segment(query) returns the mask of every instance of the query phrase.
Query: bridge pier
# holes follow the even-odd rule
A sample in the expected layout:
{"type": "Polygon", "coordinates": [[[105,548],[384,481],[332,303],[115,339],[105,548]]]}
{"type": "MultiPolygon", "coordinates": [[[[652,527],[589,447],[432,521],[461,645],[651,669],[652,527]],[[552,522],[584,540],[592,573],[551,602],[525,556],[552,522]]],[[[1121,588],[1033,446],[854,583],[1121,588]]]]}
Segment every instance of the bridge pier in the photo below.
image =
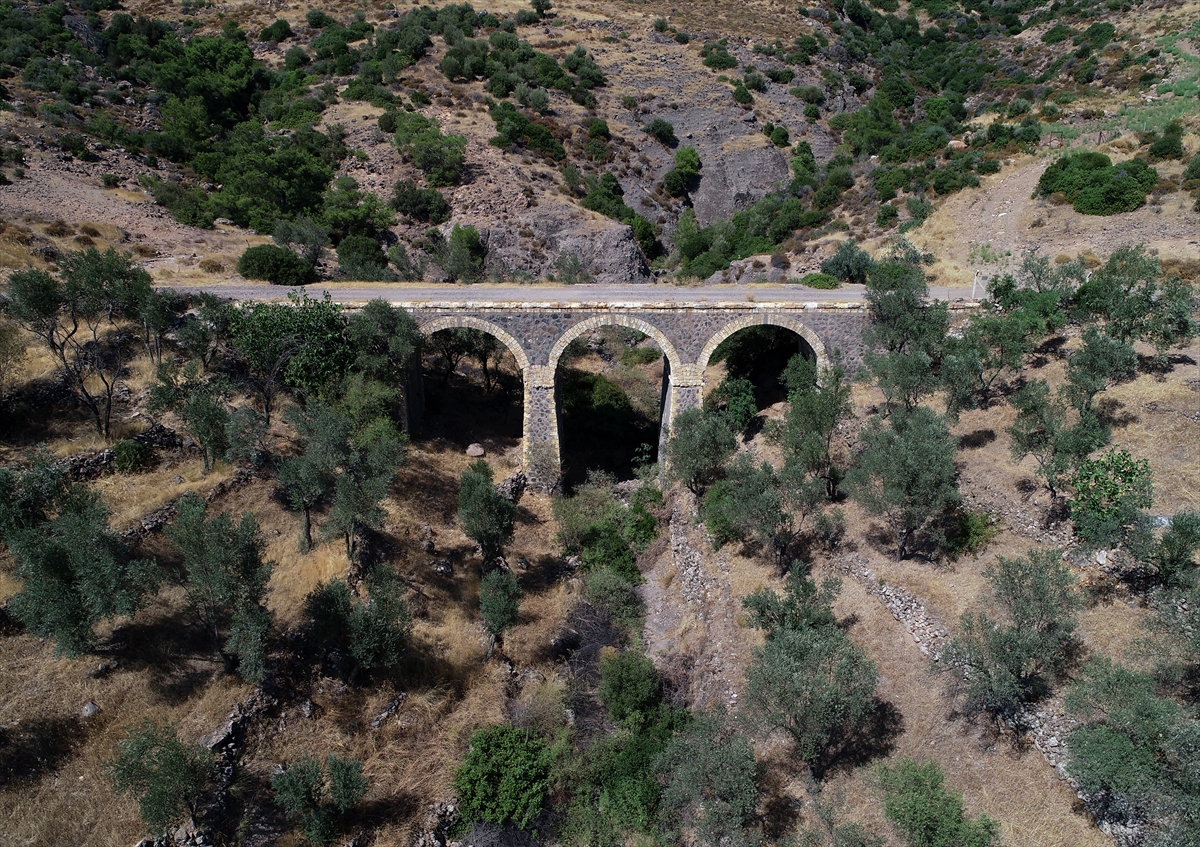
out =
{"type": "Polygon", "coordinates": [[[672,422],[675,416],[689,409],[699,407],[702,401],[703,371],[697,364],[686,364],[679,366],[677,374],[667,362],[664,375],[663,399],[661,407],[658,459],[661,470],[666,472],[668,464],[667,446],[671,435],[672,422]]]}
{"type": "Polygon", "coordinates": [[[522,372],[524,389],[523,418],[522,465],[532,488],[548,492],[556,492],[561,486],[561,452],[559,426],[558,397],[555,365],[538,365],[530,364],[522,372]]]}

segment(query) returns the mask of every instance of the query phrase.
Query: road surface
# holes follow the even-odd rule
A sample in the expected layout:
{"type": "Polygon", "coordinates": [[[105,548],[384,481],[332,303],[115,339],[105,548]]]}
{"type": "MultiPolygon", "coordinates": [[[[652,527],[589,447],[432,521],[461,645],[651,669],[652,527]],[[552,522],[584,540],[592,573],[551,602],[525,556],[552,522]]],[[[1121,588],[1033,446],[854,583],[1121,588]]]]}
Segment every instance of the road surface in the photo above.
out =
{"type": "MultiPolygon", "coordinates": [[[[337,302],[356,303],[381,298],[397,303],[480,303],[511,302],[579,304],[623,304],[672,303],[700,305],[753,301],[763,303],[850,303],[863,301],[865,288],[860,285],[846,285],[836,290],[817,290],[798,285],[766,284],[697,286],[681,286],[665,283],[611,285],[607,284],[562,285],[558,284],[506,285],[491,284],[364,283],[329,282],[312,284],[304,287],[309,296],[320,298],[326,290],[337,302]]],[[[235,300],[284,300],[291,289],[262,283],[221,283],[210,285],[190,285],[168,286],[183,291],[204,291],[235,300]]],[[[929,297],[952,302],[971,300],[972,288],[930,286],[929,297]]]]}

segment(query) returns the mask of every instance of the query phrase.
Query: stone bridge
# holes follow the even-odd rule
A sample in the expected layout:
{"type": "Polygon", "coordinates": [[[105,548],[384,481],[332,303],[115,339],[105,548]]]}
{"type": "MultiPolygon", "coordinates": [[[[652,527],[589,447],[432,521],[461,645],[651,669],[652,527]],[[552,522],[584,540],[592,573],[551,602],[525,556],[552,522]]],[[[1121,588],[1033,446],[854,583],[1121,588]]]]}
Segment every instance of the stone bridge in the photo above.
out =
{"type": "MultiPolygon", "coordinates": [[[[660,458],[674,415],[701,403],[704,372],[717,345],[739,330],[759,324],[785,327],[801,337],[801,349],[821,366],[837,360],[853,374],[863,357],[862,333],[869,319],[863,303],[763,302],[666,302],[464,301],[460,302],[392,299],[393,304],[410,310],[425,335],[453,327],[473,328],[493,335],[511,352],[522,374],[524,390],[523,464],[532,484],[550,488],[557,484],[561,460],[556,372],[560,357],[572,341],[603,326],[614,325],[636,330],[655,340],[666,359],[662,392],[660,458]]],[[[413,385],[412,415],[419,416],[423,406],[423,390],[413,385]]]]}

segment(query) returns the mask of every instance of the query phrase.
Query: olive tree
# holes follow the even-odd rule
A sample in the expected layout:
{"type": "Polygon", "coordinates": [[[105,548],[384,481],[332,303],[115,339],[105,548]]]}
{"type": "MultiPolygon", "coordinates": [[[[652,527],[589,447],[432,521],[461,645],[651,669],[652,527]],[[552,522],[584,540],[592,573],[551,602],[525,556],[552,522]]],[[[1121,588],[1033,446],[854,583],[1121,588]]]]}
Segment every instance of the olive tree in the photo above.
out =
{"type": "Polygon", "coordinates": [[[904,558],[914,535],[926,528],[936,517],[958,502],[957,474],[954,461],[955,444],[944,419],[927,407],[919,406],[910,411],[898,410],[887,422],[877,417],[868,421],[860,434],[861,448],[846,479],[847,490],[869,514],[883,517],[889,525],[895,540],[897,561],[904,558]]]}
{"type": "Polygon", "coordinates": [[[206,503],[197,494],[189,492],[176,505],[176,522],[166,530],[167,536],[183,555],[189,602],[206,630],[217,653],[230,665],[235,660],[240,674],[249,681],[259,683],[265,678],[264,643],[269,630],[270,619],[264,604],[266,589],[274,563],[263,558],[266,543],[253,515],[247,511],[236,525],[227,511],[208,519],[206,503]]]}
{"type": "Polygon", "coordinates": [[[458,520],[465,534],[479,546],[485,567],[491,562],[502,555],[504,546],[513,539],[516,504],[502,497],[493,484],[492,470],[485,460],[480,459],[472,463],[462,474],[458,499],[458,520]]]}
{"type": "Polygon", "coordinates": [[[152,293],[149,274],[134,265],[131,254],[122,254],[109,247],[103,254],[91,247],[86,252],[66,253],[59,260],[60,271],[57,276],[41,270],[18,271],[9,277],[8,293],[0,298],[0,308],[25,329],[38,337],[50,352],[67,386],[92,416],[97,432],[106,439],[110,432],[114,396],[129,355],[124,320],[136,316],[138,304],[152,293]]]}
{"type": "Polygon", "coordinates": [[[117,793],[133,795],[137,798],[140,815],[150,834],[159,835],[165,833],[185,815],[193,822],[200,796],[215,772],[213,756],[203,746],[181,742],[174,727],[144,719],[140,726],[130,728],[126,738],[119,743],[117,757],[106,766],[117,793]]]}

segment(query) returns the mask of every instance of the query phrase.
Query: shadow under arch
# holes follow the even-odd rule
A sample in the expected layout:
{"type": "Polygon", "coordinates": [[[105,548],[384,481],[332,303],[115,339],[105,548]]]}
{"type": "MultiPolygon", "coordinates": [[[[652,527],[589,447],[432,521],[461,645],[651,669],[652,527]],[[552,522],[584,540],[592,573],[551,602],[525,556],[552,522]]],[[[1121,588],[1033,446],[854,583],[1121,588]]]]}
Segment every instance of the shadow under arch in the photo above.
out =
{"type": "Polygon", "coordinates": [[[818,335],[798,318],[787,314],[771,313],[763,313],[750,315],[736,319],[726,324],[711,337],[701,352],[697,364],[701,373],[707,368],[711,357],[721,343],[736,333],[749,327],[766,325],[782,327],[796,333],[813,352],[818,372],[830,364],[829,357],[824,344],[818,335]]]}
{"type": "Polygon", "coordinates": [[[503,328],[491,322],[470,316],[443,316],[419,325],[420,332],[426,336],[442,330],[454,328],[471,328],[490,334],[502,343],[512,354],[520,370],[524,373],[528,370],[530,363],[528,356],[517,340],[503,328]]]}
{"type": "MultiPolygon", "coordinates": [[[[660,329],[643,319],[623,314],[603,314],[583,320],[564,331],[551,348],[546,368],[555,394],[555,424],[558,431],[560,466],[563,470],[565,483],[582,481],[578,473],[584,468],[561,465],[564,420],[562,408],[559,402],[561,360],[569,345],[578,338],[603,327],[620,327],[637,331],[654,341],[663,355],[662,384],[659,393],[657,424],[658,455],[661,462],[664,455],[663,448],[672,421],[673,399],[678,375],[689,370],[674,344],[660,329]]],[[[595,467],[605,467],[620,476],[624,471],[598,463],[595,467]]],[[[609,444],[610,439],[600,439],[609,444]]],[[[653,440],[644,443],[654,444],[653,440]]]]}
{"type": "Polygon", "coordinates": [[[617,326],[636,330],[653,339],[668,361],[671,373],[679,373],[683,363],[675,347],[665,334],[651,324],[639,318],[621,315],[602,315],[584,320],[568,329],[562,334],[552,347],[548,357],[548,366],[553,373],[557,368],[560,358],[570,343],[580,336],[604,326],[617,326]]]}

